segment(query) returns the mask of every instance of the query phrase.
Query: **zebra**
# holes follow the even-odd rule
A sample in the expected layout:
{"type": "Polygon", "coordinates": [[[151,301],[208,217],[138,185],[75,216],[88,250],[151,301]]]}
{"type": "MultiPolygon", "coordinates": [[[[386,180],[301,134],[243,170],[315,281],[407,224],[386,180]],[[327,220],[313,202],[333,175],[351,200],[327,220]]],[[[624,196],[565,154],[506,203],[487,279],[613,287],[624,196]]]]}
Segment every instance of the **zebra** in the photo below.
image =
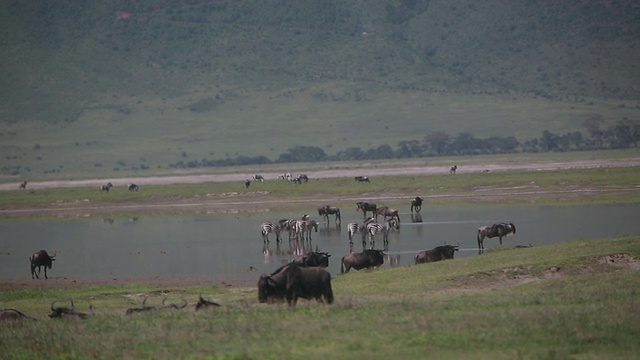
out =
{"type": "Polygon", "coordinates": [[[385,247],[388,245],[388,236],[389,232],[392,228],[395,229],[400,229],[398,221],[394,218],[393,218],[384,223],[380,223],[372,222],[367,224],[366,227],[367,233],[369,234],[369,238],[370,246],[373,247],[374,243],[373,237],[381,231],[383,235],[383,239],[385,247]]]}
{"type": "Polygon", "coordinates": [[[318,223],[314,220],[297,220],[294,224],[294,230],[297,239],[305,240],[305,233],[307,240],[311,240],[311,234],[312,230],[318,231],[318,223]]]}
{"type": "Polygon", "coordinates": [[[280,235],[281,231],[283,228],[281,224],[275,224],[271,222],[265,222],[261,224],[261,231],[264,243],[267,244],[269,243],[268,235],[272,232],[276,234],[276,241],[279,243],[281,240],[280,235]]]}
{"type": "Polygon", "coordinates": [[[256,181],[264,182],[265,179],[264,178],[262,175],[257,174],[253,176],[253,180],[256,181]]]}
{"type": "Polygon", "coordinates": [[[133,183],[128,185],[128,190],[131,191],[136,191],[136,193],[139,189],[139,186],[137,184],[133,184],[133,183]]]}
{"type": "Polygon", "coordinates": [[[363,242],[366,235],[366,228],[367,224],[374,221],[375,220],[371,217],[364,221],[364,223],[360,223],[354,222],[348,224],[347,227],[348,232],[349,244],[353,244],[352,240],[353,236],[357,233],[361,233],[362,234],[363,242]]]}
{"type": "Polygon", "coordinates": [[[457,165],[455,165],[451,167],[450,170],[450,174],[455,174],[457,169],[457,165]]]}
{"type": "Polygon", "coordinates": [[[109,192],[110,188],[113,187],[112,183],[110,182],[105,185],[101,185],[99,188],[100,191],[104,191],[109,192]]]}

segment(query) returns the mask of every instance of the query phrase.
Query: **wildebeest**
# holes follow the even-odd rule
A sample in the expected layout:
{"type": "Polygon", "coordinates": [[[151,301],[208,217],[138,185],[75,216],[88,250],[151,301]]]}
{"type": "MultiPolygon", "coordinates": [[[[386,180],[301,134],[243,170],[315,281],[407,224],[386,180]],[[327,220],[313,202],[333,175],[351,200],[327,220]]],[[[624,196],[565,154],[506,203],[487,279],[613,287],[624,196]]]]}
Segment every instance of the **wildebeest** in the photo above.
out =
{"type": "Polygon", "coordinates": [[[9,321],[30,320],[36,320],[36,319],[26,315],[18,310],[12,309],[4,309],[0,310],[0,321],[9,321]]]}
{"type": "Polygon", "coordinates": [[[75,306],[72,299],[71,301],[71,307],[54,307],[55,301],[51,304],[51,314],[47,315],[51,318],[74,318],[85,319],[89,317],[94,315],[93,308],[92,304],[89,306],[90,314],[85,313],[81,312],[75,310],[75,306]]]}
{"type": "Polygon", "coordinates": [[[27,181],[24,181],[20,183],[19,189],[22,190],[26,189],[27,183],[27,181]]]}
{"type": "Polygon", "coordinates": [[[411,212],[412,214],[414,210],[414,208],[416,212],[420,212],[423,200],[421,197],[415,197],[411,202],[411,212]]]}
{"type": "Polygon", "coordinates": [[[455,246],[449,245],[444,245],[442,246],[437,246],[431,250],[427,250],[419,252],[415,257],[415,264],[430,262],[434,262],[443,260],[452,259],[454,258],[455,251],[459,251],[459,245],[455,246]]]}
{"type": "Polygon", "coordinates": [[[356,203],[357,207],[357,211],[362,211],[363,213],[363,219],[366,219],[367,215],[366,217],[367,212],[371,212],[371,216],[373,217],[377,217],[376,214],[377,208],[376,204],[372,203],[364,202],[358,202],[356,203]]]}
{"type": "Polygon", "coordinates": [[[305,174],[300,174],[297,178],[299,183],[304,182],[308,182],[309,180],[308,176],[305,174]]]}
{"type": "Polygon", "coordinates": [[[248,188],[249,188],[251,184],[251,180],[247,179],[244,184],[245,184],[245,187],[248,188]]]}
{"type": "Polygon", "coordinates": [[[253,176],[253,180],[256,181],[264,182],[265,179],[264,178],[262,175],[257,174],[253,176]]]}
{"type": "Polygon", "coordinates": [[[318,209],[318,213],[320,216],[324,216],[325,221],[329,223],[329,215],[335,215],[335,222],[337,223],[341,221],[341,216],[340,209],[337,207],[332,206],[328,205],[326,205],[319,208],[318,209]]]}
{"type": "Polygon", "coordinates": [[[307,267],[328,267],[329,263],[329,257],[332,255],[327,252],[310,251],[305,255],[298,255],[292,262],[298,266],[307,267]]]}
{"type": "Polygon", "coordinates": [[[133,184],[132,182],[132,184],[128,184],[128,186],[127,186],[129,191],[136,191],[136,193],[139,189],[139,186],[137,184],[133,184]]]}
{"type": "Polygon", "coordinates": [[[379,208],[377,209],[376,214],[376,218],[377,220],[377,216],[383,216],[383,220],[386,220],[387,217],[390,217],[392,219],[396,218],[399,223],[400,219],[398,210],[387,206],[383,206],[385,207],[379,208]]]}
{"type": "Polygon", "coordinates": [[[110,188],[114,187],[113,186],[111,182],[107,183],[106,185],[102,185],[99,187],[100,191],[104,191],[109,192],[110,188]]]}
{"type": "Polygon", "coordinates": [[[200,294],[198,302],[196,303],[195,308],[196,310],[200,310],[211,307],[220,307],[221,305],[215,302],[205,300],[200,294]]]}
{"type": "Polygon", "coordinates": [[[369,178],[365,176],[355,176],[355,181],[360,182],[370,182],[369,178]]]}
{"type": "Polygon", "coordinates": [[[350,253],[346,255],[342,258],[341,269],[341,273],[348,273],[352,267],[354,270],[360,270],[366,268],[376,267],[384,264],[384,254],[382,250],[368,249],[360,253],[350,253]]]}
{"type": "Polygon", "coordinates": [[[278,302],[285,299],[290,306],[295,306],[298,298],[311,299],[315,298],[319,302],[323,301],[329,304],[333,303],[333,294],[331,284],[331,276],[329,272],[320,267],[301,267],[295,264],[291,263],[278,269],[270,275],[262,274],[258,282],[258,298],[261,303],[270,302],[278,302]]]}
{"type": "Polygon", "coordinates": [[[457,169],[457,165],[455,165],[451,167],[450,170],[450,174],[455,174],[457,169]]]}
{"type": "Polygon", "coordinates": [[[34,253],[29,257],[32,279],[38,278],[39,280],[39,275],[41,271],[41,267],[44,267],[44,271],[45,279],[48,279],[47,272],[47,268],[51,269],[53,260],[55,262],[55,256],[50,256],[44,249],[34,253]],[[38,273],[35,272],[36,267],[38,268],[38,273]]]}
{"type": "Polygon", "coordinates": [[[481,251],[484,250],[484,238],[488,238],[499,237],[499,242],[502,246],[504,236],[512,235],[516,233],[516,226],[512,223],[496,223],[490,226],[483,226],[478,229],[477,238],[478,246],[481,251]]]}

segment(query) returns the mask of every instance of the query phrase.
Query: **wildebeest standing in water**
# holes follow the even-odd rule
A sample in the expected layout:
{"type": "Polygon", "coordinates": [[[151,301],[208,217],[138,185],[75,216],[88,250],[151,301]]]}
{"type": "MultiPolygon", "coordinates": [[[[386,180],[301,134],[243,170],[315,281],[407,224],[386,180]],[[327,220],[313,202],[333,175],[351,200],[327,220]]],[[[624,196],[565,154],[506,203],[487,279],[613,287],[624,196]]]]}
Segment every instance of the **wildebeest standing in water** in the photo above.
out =
{"type": "Polygon", "coordinates": [[[293,264],[288,264],[274,271],[271,275],[262,274],[258,282],[258,295],[260,303],[271,302],[278,302],[285,299],[290,306],[295,306],[298,298],[311,299],[315,298],[319,302],[323,301],[329,304],[333,303],[333,294],[331,284],[331,276],[329,272],[320,267],[303,267],[293,264]]]}
{"type": "Polygon", "coordinates": [[[434,262],[443,260],[452,259],[454,258],[455,251],[459,251],[459,245],[455,246],[449,245],[444,245],[442,246],[438,246],[431,250],[422,251],[418,253],[415,257],[415,264],[430,262],[434,262]]]}
{"type": "Polygon", "coordinates": [[[51,269],[53,260],[55,262],[54,256],[50,256],[45,250],[40,250],[40,251],[33,253],[30,258],[30,264],[32,279],[38,278],[39,280],[39,275],[41,271],[41,267],[44,267],[44,271],[45,279],[48,279],[47,274],[47,268],[51,269]],[[38,273],[35,272],[36,267],[38,268],[38,273]]]}
{"type": "Polygon", "coordinates": [[[499,237],[499,242],[502,246],[504,236],[512,235],[516,233],[516,226],[512,223],[496,223],[490,226],[483,226],[478,229],[477,238],[478,246],[481,253],[484,248],[484,239],[487,238],[499,237]]]}
{"type": "Polygon", "coordinates": [[[416,197],[412,200],[411,205],[411,213],[413,213],[415,208],[416,213],[417,212],[420,212],[423,200],[421,197],[416,197]]]}
{"type": "Polygon", "coordinates": [[[376,214],[376,218],[377,220],[377,216],[383,216],[383,220],[386,220],[387,217],[390,217],[392,219],[396,218],[398,222],[400,222],[399,211],[396,209],[386,206],[377,209],[376,214]]]}
{"type": "Polygon", "coordinates": [[[360,253],[350,253],[346,255],[342,258],[341,269],[341,273],[348,273],[352,267],[354,270],[360,270],[366,268],[376,267],[384,264],[384,254],[382,250],[368,249],[360,253]]]}
{"type": "Polygon", "coordinates": [[[364,221],[368,217],[366,216],[367,212],[371,212],[371,216],[377,218],[376,214],[377,208],[376,204],[372,203],[364,202],[358,202],[356,203],[357,207],[357,211],[362,211],[364,216],[363,217],[364,221]]]}
{"type": "Polygon", "coordinates": [[[335,222],[336,224],[340,222],[341,222],[341,216],[340,209],[337,207],[332,206],[328,205],[326,205],[319,208],[318,209],[318,215],[323,217],[328,224],[329,220],[329,215],[335,215],[335,222]]]}

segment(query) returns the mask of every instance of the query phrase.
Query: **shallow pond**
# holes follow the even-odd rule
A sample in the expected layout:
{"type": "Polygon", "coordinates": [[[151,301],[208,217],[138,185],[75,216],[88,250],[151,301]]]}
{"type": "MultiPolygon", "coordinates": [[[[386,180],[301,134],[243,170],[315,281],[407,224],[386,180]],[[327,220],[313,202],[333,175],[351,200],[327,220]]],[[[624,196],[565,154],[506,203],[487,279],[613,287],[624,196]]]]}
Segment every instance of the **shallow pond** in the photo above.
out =
{"type": "MultiPolygon", "coordinates": [[[[287,213],[271,212],[251,214],[206,215],[175,217],[154,217],[118,220],[86,218],[67,220],[0,220],[0,279],[29,279],[29,255],[41,248],[57,255],[53,267],[49,272],[49,277],[86,280],[105,280],[115,278],[207,277],[238,279],[257,279],[261,273],[271,271],[294,258],[295,254],[317,248],[332,253],[329,270],[333,275],[340,274],[340,258],[349,251],[346,224],[353,221],[362,221],[362,214],[354,209],[343,209],[342,227],[337,227],[332,217],[328,226],[321,225],[317,233],[312,233],[311,244],[298,247],[290,246],[286,233],[284,242],[277,246],[274,234],[270,235],[271,243],[265,248],[260,231],[260,224],[265,221],[275,221],[286,218],[299,218],[303,213],[287,213]]],[[[401,229],[390,233],[388,249],[389,260],[383,267],[410,265],[416,252],[444,244],[460,244],[460,250],[455,257],[477,256],[476,232],[478,227],[501,221],[515,223],[518,233],[505,239],[505,246],[530,245],[536,246],[578,239],[589,239],[620,235],[640,235],[640,203],[572,206],[484,206],[423,208],[418,219],[408,213],[401,213],[401,229]]],[[[498,245],[498,238],[485,239],[485,248],[489,249],[498,245]]],[[[353,251],[362,251],[360,236],[355,235],[353,251]]],[[[311,218],[323,223],[315,210],[308,209],[311,218]]],[[[382,248],[383,244],[380,234],[375,247],[382,248]]]]}

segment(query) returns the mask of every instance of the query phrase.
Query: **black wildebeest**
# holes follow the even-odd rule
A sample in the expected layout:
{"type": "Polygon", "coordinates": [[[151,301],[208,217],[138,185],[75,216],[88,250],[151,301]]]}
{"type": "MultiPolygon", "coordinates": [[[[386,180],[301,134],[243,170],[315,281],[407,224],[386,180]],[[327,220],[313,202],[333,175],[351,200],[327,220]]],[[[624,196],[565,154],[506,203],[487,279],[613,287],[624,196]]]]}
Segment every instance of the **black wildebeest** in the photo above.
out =
{"type": "Polygon", "coordinates": [[[516,226],[512,223],[496,223],[490,226],[483,226],[478,229],[477,238],[478,246],[480,251],[484,250],[484,239],[487,238],[499,237],[499,242],[502,246],[504,236],[512,235],[516,233],[516,226]]]}
{"type": "Polygon", "coordinates": [[[415,264],[430,262],[434,262],[443,260],[452,259],[454,258],[455,251],[459,251],[459,245],[455,246],[449,245],[444,245],[442,246],[438,246],[431,250],[427,250],[419,252],[415,257],[415,264]]]}
{"type": "Polygon", "coordinates": [[[102,185],[99,187],[100,191],[104,191],[109,192],[110,188],[114,187],[113,186],[111,182],[107,183],[106,185],[102,185]]]}
{"type": "Polygon", "coordinates": [[[369,178],[365,176],[355,176],[355,181],[360,182],[370,182],[369,178]]]}
{"type": "Polygon", "coordinates": [[[205,300],[200,294],[198,302],[196,303],[195,308],[196,310],[200,310],[205,309],[211,307],[220,307],[221,305],[215,302],[205,300]]]}
{"type": "Polygon", "coordinates": [[[310,251],[305,255],[300,255],[295,258],[292,262],[298,266],[307,267],[328,267],[329,263],[329,257],[332,255],[327,252],[310,251]]]}
{"type": "Polygon", "coordinates": [[[139,186],[136,184],[135,184],[131,183],[133,184],[128,184],[127,186],[129,191],[136,191],[136,193],[139,189],[139,186]]]}
{"type": "Polygon", "coordinates": [[[411,202],[411,213],[413,213],[415,208],[415,210],[416,212],[420,212],[422,207],[423,199],[420,197],[415,197],[411,202]]]}
{"type": "Polygon", "coordinates": [[[24,181],[20,183],[19,189],[22,190],[26,189],[27,183],[27,181],[24,181]]]}
{"type": "Polygon", "coordinates": [[[450,174],[455,174],[457,170],[457,165],[455,165],[451,167],[450,170],[450,174]]]}
{"type": "Polygon", "coordinates": [[[51,314],[47,315],[51,318],[74,318],[85,319],[89,317],[94,315],[93,308],[92,304],[89,306],[90,314],[85,313],[81,312],[75,310],[75,306],[72,299],[71,301],[71,307],[54,307],[55,301],[51,304],[51,314]]]}
{"type": "Polygon", "coordinates": [[[384,264],[384,254],[382,250],[368,249],[360,253],[350,253],[346,255],[342,258],[341,269],[341,273],[348,273],[352,267],[354,270],[360,270],[366,268],[376,267],[384,264]]]}
{"type": "Polygon", "coordinates": [[[341,222],[341,215],[340,210],[338,207],[330,206],[331,205],[326,205],[319,208],[318,209],[318,213],[320,216],[324,216],[325,221],[328,223],[329,221],[329,215],[335,215],[335,221],[336,223],[341,222]]]}
{"type": "Polygon", "coordinates": [[[47,272],[47,268],[51,269],[52,263],[55,259],[54,256],[50,256],[44,249],[34,253],[29,257],[32,279],[38,278],[39,280],[39,275],[41,271],[41,267],[44,267],[44,271],[45,279],[48,279],[47,272]],[[35,272],[36,267],[38,268],[38,273],[35,272]]]}
{"type": "Polygon", "coordinates": [[[396,218],[399,223],[400,219],[398,210],[387,206],[383,206],[385,207],[379,208],[377,209],[376,214],[376,218],[377,220],[377,216],[383,216],[383,220],[386,220],[387,217],[390,217],[392,219],[396,218]]]}
{"type": "Polygon", "coordinates": [[[376,214],[377,208],[376,204],[372,203],[364,202],[358,202],[356,203],[357,207],[357,211],[362,211],[363,213],[363,219],[367,220],[366,219],[367,215],[366,217],[367,212],[371,212],[372,217],[376,217],[377,218],[376,214]]]}
{"type": "Polygon", "coordinates": [[[9,321],[30,320],[36,320],[36,319],[28,316],[18,310],[12,309],[4,309],[0,310],[0,321],[9,321]]]}
{"type": "Polygon", "coordinates": [[[320,302],[324,301],[330,305],[333,301],[333,294],[331,284],[331,276],[329,272],[320,267],[301,267],[295,264],[288,264],[274,271],[271,275],[262,274],[258,282],[258,298],[261,303],[268,302],[278,302],[285,299],[290,306],[295,306],[298,298],[311,299],[315,299],[320,302]]]}

